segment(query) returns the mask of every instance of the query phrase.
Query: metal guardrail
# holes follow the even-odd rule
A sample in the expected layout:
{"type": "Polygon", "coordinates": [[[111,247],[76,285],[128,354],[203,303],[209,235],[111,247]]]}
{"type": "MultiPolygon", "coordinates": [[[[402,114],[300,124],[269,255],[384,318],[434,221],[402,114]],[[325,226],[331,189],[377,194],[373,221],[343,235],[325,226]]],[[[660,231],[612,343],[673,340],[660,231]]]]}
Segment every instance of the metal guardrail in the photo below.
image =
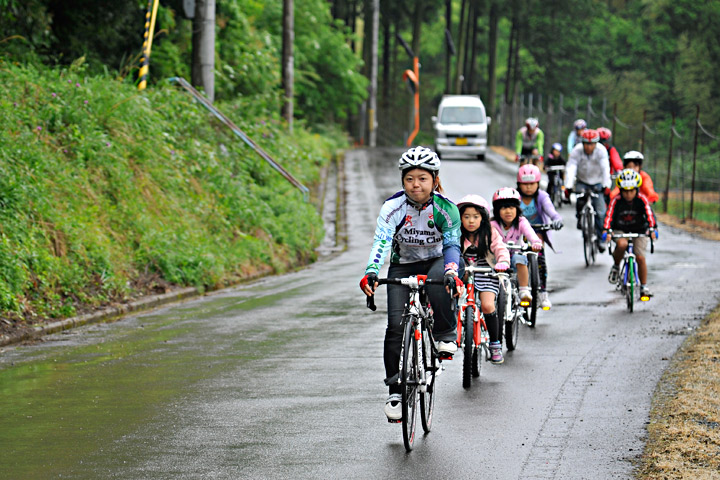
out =
{"type": "Polygon", "coordinates": [[[267,162],[295,187],[302,191],[304,200],[307,201],[309,196],[309,189],[301,183],[288,172],[278,163],[264,150],[248,136],[226,116],[221,112],[203,95],[198,91],[182,77],[173,77],[168,80],[178,84],[189,93],[223,123],[227,126],[249,146],[262,158],[267,162]]]}

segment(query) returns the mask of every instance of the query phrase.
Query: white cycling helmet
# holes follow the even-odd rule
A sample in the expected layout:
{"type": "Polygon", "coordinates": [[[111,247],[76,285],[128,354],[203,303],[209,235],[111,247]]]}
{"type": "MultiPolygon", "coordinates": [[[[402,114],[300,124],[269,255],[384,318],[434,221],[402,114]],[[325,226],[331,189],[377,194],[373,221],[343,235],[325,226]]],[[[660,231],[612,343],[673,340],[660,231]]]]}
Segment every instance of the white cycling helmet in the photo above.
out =
{"type": "Polygon", "coordinates": [[[409,148],[405,153],[403,153],[398,162],[398,168],[402,171],[413,168],[419,168],[434,172],[440,171],[440,160],[435,152],[428,148],[420,146],[409,148]]]}
{"type": "Polygon", "coordinates": [[[461,199],[457,204],[459,210],[466,206],[472,206],[479,207],[483,209],[489,213],[490,209],[490,205],[482,196],[475,194],[468,194],[461,199]]]}

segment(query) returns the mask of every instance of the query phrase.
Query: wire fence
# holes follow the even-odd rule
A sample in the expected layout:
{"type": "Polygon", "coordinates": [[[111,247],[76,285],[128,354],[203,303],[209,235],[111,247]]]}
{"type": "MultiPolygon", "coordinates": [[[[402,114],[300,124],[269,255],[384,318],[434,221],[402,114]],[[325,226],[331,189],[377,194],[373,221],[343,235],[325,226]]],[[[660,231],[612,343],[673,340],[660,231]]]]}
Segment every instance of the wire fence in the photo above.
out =
{"type": "Polygon", "coordinates": [[[681,118],[667,112],[651,112],[646,110],[626,109],[616,104],[608,105],[606,99],[554,97],[548,98],[530,93],[521,95],[511,104],[501,103],[493,114],[489,143],[514,149],[516,133],[527,117],[537,117],[545,134],[545,154],[553,143],[558,142],[563,145],[565,158],[567,159],[567,140],[575,119],[584,118],[590,128],[607,127],[613,131],[612,142],[621,154],[629,150],[638,150],[644,154],[645,160],[643,167],[650,175],[661,198],[654,210],[672,214],[684,220],[692,219],[701,221],[720,229],[720,136],[706,129],[700,121],[700,105],[693,116],[681,118]]]}

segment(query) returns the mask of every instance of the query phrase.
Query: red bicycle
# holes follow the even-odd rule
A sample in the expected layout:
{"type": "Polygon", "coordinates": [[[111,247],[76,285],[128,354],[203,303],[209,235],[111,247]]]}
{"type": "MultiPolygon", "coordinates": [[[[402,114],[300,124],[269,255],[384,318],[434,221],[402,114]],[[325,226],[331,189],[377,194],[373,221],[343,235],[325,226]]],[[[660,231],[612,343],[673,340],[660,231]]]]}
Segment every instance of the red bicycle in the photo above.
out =
{"type": "Polygon", "coordinates": [[[490,267],[481,267],[470,265],[465,267],[467,278],[465,285],[465,290],[458,300],[457,314],[458,318],[458,337],[457,342],[463,352],[463,388],[471,388],[471,377],[479,377],[481,368],[480,357],[484,354],[486,362],[490,358],[488,329],[477,303],[474,283],[476,274],[497,278],[498,274],[490,267]]]}

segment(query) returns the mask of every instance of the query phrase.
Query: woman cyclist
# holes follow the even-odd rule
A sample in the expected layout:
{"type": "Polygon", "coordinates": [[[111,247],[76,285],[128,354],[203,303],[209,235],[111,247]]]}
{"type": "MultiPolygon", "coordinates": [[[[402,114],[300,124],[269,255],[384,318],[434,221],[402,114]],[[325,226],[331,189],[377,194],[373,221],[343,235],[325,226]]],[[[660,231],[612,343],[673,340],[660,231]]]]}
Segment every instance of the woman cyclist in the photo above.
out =
{"type": "MultiPolygon", "coordinates": [[[[462,285],[458,277],[464,273],[464,266],[460,258],[460,219],[458,209],[452,202],[442,195],[439,177],[440,160],[434,151],[423,147],[414,147],[403,153],[399,161],[403,189],[385,201],[380,211],[369,260],[360,284],[362,291],[369,296],[373,295],[379,272],[388,253],[392,255],[387,277],[398,278],[422,274],[432,278],[445,278],[445,287],[433,285],[426,286],[428,297],[433,307],[434,324],[433,331],[440,355],[450,359],[457,349],[456,321],[451,309],[451,297],[445,292],[462,285]]],[[[402,316],[409,293],[409,288],[401,285],[387,285],[388,321],[384,344],[385,383],[389,386],[389,395],[384,410],[389,421],[399,421],[402,417],[401,388],[397,381],[402,338],[403,334],[402,316]]]]}

